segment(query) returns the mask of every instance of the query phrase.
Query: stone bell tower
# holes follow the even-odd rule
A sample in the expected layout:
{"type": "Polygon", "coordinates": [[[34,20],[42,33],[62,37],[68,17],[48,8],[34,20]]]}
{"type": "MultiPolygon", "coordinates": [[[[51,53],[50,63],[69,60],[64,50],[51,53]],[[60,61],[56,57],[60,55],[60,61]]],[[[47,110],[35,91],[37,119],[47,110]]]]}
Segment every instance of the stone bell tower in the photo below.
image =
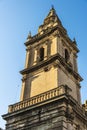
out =
{"type": "Polygon", "coordinates": [[[66,31],[56,13],[55,9],[52,7],[46,18],[45,18],[43,23],[40,27],[39,25],[38,33],[34,36],[29,35],[26,42],[25,41],[26,51],[26,55],[25,68],[21,71],[19,72],[23,75],[22,82],[22,88],[21,93],[20,102],[9,106],[8,114],[2,116],[7,121],[6,128],[8,130],[54,130],[87,130],[87,115],[84,108],[82,107],[81,103],[80,90],[81,86],[80,85],[80,81],[82,81],[82,79],[78,72],[77,61],[77,53],[79,52],[75,39],[72,41],[67,34],[67,31],[66,31]]]}
{"type": "Polygon", "coordinates": [[[23,74],[22,89],[21,96],[21,100],[24,100],[28,98],[32,97],[50,90],[58,87],[65,84],[70,87],[72,91],[71,94],[75,100],[79,102],[80,104],[80,83],[79,83],[82,79],[78,73],[77,66],[77,54],[79,50],[78,49],[75,41],[71,41],[69,37],[68,38],[67,33],[66,31],[62,25],[54,9],[55,8],[52,8],[49,13],[47,17],[45,19],[43,25],[40,26],[38,30],[38,34],[37,35],[33,37],[30,35],[29,35],[25,44],[27,49],[26,56],[26,58],[25,69],[21,71],[22,76],[23,74]]]}

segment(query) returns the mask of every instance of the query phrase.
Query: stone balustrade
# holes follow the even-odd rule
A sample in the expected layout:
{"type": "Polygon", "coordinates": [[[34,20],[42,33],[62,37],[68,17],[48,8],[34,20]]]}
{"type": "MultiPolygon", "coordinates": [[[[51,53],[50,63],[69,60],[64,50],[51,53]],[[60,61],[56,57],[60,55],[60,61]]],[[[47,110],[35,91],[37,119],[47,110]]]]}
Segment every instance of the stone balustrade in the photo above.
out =
{"type": "Polygon", "coordinates": [[[27,107],[35,105],[42,102],[56,97],[64,94],[68,92],[69,88],[67,87],[69,86],[63,85],[59,87],[58,87],[44,93],[38,95],[30,98],[28,99],[17,103],[9,106],[8,111],[9,113],[14,112],[27,107]]]}

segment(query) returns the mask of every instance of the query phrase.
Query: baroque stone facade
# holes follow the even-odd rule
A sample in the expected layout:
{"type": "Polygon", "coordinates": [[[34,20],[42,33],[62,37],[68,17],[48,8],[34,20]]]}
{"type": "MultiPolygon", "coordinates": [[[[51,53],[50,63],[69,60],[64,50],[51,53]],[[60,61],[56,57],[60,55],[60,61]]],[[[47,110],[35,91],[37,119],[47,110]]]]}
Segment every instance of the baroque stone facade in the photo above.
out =
{"type": "Polygon", "coordinates": [[[29,35],[26,42],[25,41],[26,51],[26,59],[25,66],[24,70],[23,70],[19,72],[23,75],[22,82],[22,88],[21,93],[20,102],[17,103],[9,106],[8,113],[2,116],[7,121],[6,126],[6,130],[61,130],[87,130],[87,101],[83,106],[81,103],[80,90],[81,86],[80,85],[80,81],[82,81],[82,77],[79,75],[77,65],[77,54],[79,51],[75,39],[72,41],[67,34],[66,30],[63,26],[61,22],[56,13],[55,9],[52,6],[52,8],[47,16],[44,20],[43,25],[39,26],[38,33],[34,36],[29,35]]]}

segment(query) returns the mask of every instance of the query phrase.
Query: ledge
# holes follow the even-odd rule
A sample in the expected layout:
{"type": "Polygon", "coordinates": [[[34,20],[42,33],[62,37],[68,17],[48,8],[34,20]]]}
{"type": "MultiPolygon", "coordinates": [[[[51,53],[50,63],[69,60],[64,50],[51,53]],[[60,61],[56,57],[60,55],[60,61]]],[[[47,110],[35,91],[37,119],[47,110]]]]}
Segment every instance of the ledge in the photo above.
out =
{"type": "MultiPolygon", "coordinates": [[[[46,66],[50,64],[51,63],[55,62],[56,60],[60,60],[58,61],[62,64],[61,65],[65,66],[65,67],[69,73],[73,75],[76,79],[82,81],[83,80],[81,76],[72,69],[72,67],[68,66],[70,65],[66,63],[64,58],[58,53],[52,56],[48,59],[38,63],[38,64],[32,66],[32,67],[24,69],[25,70],[20,71],[20,72],[22,75],[32,73],[30,72],[34,72],[34,71],[46,66]]],[[[59,64],[57,63],[56,63],[57,65],[59,64]]]]}
{"type": "Polygon", "coordinates": [[[70,93],[68,92],[72,90],[66,85],[61,85],[63,86],[60,86],[49,91],[42,93],[38,95],[25,100],[17,103],[9,106],[8,111],[8,113],[16,112],[16,111],[24,109],[28,107],[36,106],[36,105],[40,104],[40,105],[45,102],[52,100],[55,100],[56,98],[65,94],[66,95],[70,93]]]}
{"type": "Polygon", "coordinates": [[[70,45],[78,52],[79,52],[79,50],[75,44],[73,44],[73,42],[65,32],[64,34],[64,28],[61,28],[61,27],[57,25],[57,26],[47,29],[42,33],[44,34],[37,34],[31,37],[31,39],[26,41],[24,44],[25,44],[25,46],[31,45],[35,43],[37,40],[37,42],[48,35],[49,35],[55,31],[58,30],[59,31],[58,35],[59,34],[64,37],[65,37],[66,41],[69,42],[70,45]]]}

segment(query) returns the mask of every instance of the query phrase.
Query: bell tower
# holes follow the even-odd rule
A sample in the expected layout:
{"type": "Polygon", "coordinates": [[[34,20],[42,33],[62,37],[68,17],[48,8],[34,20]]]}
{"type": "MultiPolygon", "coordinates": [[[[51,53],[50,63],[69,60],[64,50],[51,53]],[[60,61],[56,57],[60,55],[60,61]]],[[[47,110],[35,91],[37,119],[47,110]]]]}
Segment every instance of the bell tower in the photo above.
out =
{"type": "Polygon", "coordinates": [[[27,39],[25,43],[26,49],[26,55],[25,68],[21,71],[20,72],[22,75],[22,87],[21,91],[20,102],[10,105],[9,104],[8,113],[4,115],[3,116],[3,117],[6,121],[6,130],[87,130],[87,112],[86,108],[87,104],[86,102],[82,107],[80,93],[80,83],[82,79],[78,72],[77,61],[77,54],[79,51],[77,47],[76,40],[71,40],[68,35],[66,30],[63,26],[61,22],[56,13],[55,9],[52,7],[47,16],[44,20],[42,25],[38,27],[38,33],[34,36],[32,36],[30,32],[27,39]]]}
{"type": "Polygon", "coordinates": [[[69,38],[66,31],[58,17],[54,8],[52,8],[41,26],[39,26],[38,33],[38,34],[34,36],[29,35],[26,42],[25,41],[26,49],[26,58],[25,69],[21,71],[22,76],[23,74],[22,86],[21,97],[21,101],[26,99],[37,95],[43,93],[52,89],[57,88],[62,85],[66,85],[69,86],[72,91],[71,90],[71,95],[72,95],[74,99],[80,103],[80,82],[82,79],[78,73],[77,64],[77,54],[79,51],[77,47],[75,39],[74,41],[73,41],[69,38]]]}

